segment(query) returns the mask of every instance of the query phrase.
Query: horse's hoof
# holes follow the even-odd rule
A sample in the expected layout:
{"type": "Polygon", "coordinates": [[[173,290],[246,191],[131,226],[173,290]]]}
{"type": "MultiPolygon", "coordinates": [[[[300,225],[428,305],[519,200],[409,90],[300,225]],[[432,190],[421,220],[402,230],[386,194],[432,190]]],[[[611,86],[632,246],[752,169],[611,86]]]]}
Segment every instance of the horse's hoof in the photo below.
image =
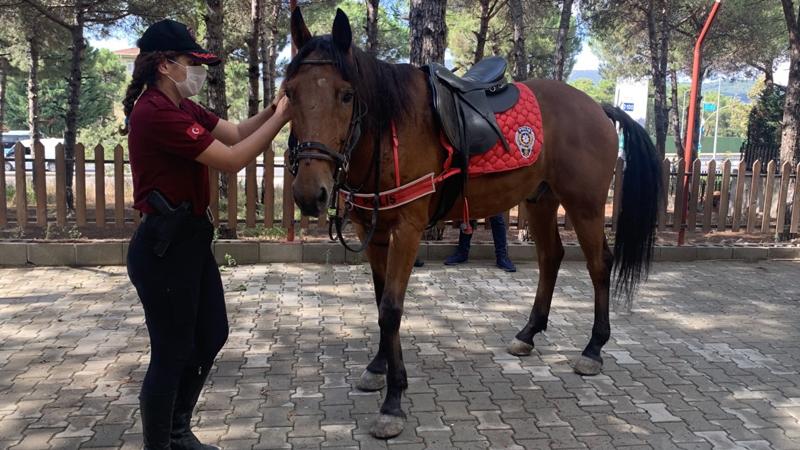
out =
{"type": "Polygon", "coordinates": [[[401,417],[385,414],[380,414],[376,420],[375,420],[370,428],[370,434],[374,437],[380,439],[388,439],[397,436],[403,431],[404,427],[405,419],[401,417]]]}
{"type": "Polygon", "coordinates": [[[365,368],[358,381],[356,386],[358,390],[369,392],[381,390],[385,387],[386,381],[385,374],[380,374],[371,372],[365,368]]]}
{"type": "Polygon", "coordinates": [[[582,355],[575,361],[573,369],[575,373],[580,374],[578,375],[593,376],[599,374],[601,370],[602,366],[602,362],[589,358],[583,355],[582,355]]]}
{"type": "Polygon", "coordinates": [[[533,345],[526,343],[516,338],[514,338],[507,348],[508,353],[515,356],[529,356],[531,353],[534,347],[533,345]]]}

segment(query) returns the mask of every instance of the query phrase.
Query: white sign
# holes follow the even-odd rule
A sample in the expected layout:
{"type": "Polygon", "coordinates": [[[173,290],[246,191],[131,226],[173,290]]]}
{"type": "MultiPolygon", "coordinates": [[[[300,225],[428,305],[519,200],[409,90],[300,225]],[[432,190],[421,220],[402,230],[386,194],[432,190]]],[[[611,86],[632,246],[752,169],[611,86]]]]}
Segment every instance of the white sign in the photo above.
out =
{"type": "Polygon", "coordinates": [[[636,121],[644,127],[646,123],[649,86],[649,79],[645,78],[637,80],[621,78],[617,80],[615,92],[615,106],[617,106],[630,115],[636,121]]]}

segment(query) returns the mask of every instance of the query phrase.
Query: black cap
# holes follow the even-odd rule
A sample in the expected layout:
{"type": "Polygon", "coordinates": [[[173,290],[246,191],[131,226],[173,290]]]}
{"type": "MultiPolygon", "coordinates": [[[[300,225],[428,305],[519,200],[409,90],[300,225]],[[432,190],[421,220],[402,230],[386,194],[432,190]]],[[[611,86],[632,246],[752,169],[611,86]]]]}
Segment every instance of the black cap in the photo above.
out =
{"type": "Polygon", "coordinates": [[[173,51],[185,54],[196,61],[204,64],[213,65],[220,63],[220,58],[204,49],[198,44],[189,28],[185,25],[179,22],[168,19],[164,19],[151,25],[137,42],[137,45],[142,52],[163,51],[173,51]]]}

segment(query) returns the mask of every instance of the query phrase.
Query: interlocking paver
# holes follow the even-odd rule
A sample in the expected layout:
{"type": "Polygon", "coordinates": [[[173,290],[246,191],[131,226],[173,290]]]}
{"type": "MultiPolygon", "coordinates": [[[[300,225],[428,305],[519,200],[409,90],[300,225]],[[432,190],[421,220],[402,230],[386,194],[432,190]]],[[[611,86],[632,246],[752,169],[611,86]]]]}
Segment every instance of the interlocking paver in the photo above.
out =
{"type": "MultiPolygon", "coordinates": [[[[231,332],[198,405],[195,421],[199,437],[224,448],[372,449],[483,448],[687,448],[800,449],[800,291],[796,282],[800,262],[657,263],[630,316],[612,314],[612,337],[604,352],[605,366],[600,376],[584,378],[573,373],[569,362],[579,354],[589,336],[593,321],[591,284],[582,263],[563,263],[555,293],[548,330],[536,337],[536,348],[530,357],[512,357],[503,349],[528,317],[535,287],[536,266],[523,263],[514,275],[476,264],[452,268],[430,263],[412,275],[400,334],[410,383],[402,404],[409,417],[404,433],[388,441],[378,441],[367,434],[385,392],[361,393],[353,385],[378,347],[379,333],[371,278],[366,266],[287,264],[244,266],[222,270],[231,332]]],[[[0,448],[140,448],[142,435],[137,395],[149,357],[142,310],[121,266],[92,269],[48,268],[0,268],[0,448]]]]}

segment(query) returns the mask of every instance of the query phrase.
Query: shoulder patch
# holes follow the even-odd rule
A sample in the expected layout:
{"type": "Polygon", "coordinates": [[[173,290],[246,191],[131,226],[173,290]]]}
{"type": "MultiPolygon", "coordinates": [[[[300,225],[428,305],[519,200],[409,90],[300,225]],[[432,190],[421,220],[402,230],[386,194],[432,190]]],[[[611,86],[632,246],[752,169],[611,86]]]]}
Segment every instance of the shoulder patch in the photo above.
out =
{"type": "Polygon", "coordinates": [[[195,122],[186,129],[186,133],[191,139],[196,140],[198,139],[204,130],[204,129],[199,123],[195,122]]]}

